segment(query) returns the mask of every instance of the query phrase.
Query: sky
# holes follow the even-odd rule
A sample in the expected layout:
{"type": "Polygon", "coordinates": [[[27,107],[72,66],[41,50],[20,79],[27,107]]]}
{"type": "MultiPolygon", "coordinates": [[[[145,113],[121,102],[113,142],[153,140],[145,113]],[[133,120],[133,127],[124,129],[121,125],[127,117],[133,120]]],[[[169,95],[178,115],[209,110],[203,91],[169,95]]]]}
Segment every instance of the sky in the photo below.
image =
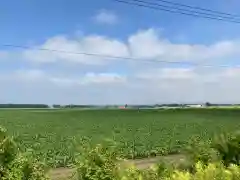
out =
{"type": "MultiPolygon", "coordinates": [[[[149,104],[164,103],[202,103],[206,102],[217,103],[240,103],[240,59],[240,24],[197,18],[122,4],[112,0],[21,0],[17,1],[11,0],[1,0],[0,6],[0,103],[35,103],[58,104],[149,104]],[[76,54],[43,51],[35,50],[41,48],[80,53],[88,53],[131,58],[136,59],[111,58],[91,56],[76,54]],[[31,47],[28,49],[24,49],[2,46],[8,44],[31,47]],[[211,65],[211,67],[203,66],[196,66],[196,64],[211,65]],[[182,63],[171,63],[177,61],[182,63]]],[[[201,0],[173,0],[177,2],[240,15],[240,1],[236,0],[201,0]]]]}

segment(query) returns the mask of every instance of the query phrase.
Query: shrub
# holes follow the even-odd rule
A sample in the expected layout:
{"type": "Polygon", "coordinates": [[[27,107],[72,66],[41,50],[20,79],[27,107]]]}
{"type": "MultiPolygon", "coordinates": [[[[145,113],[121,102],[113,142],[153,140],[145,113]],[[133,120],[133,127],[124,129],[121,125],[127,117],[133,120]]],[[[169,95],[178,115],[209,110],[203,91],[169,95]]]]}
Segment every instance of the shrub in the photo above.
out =
{"type": "Polygon", "coordinates": [[[46,172],[43,164],[40,163],[33,159],[32,153],[20,153],[18,148],[12,137],[8,137],[4,128],[0,128],[0,179],[3,180],[45,180],[47,179],[45,175],[46,172]]]}
{"type": "Polygon", "coordinates": [[[218,163],[210,163],[209,158],[208,161],[204,161],[198,162],[193,165],[194,171],[190,172],[188,168],[186,169],[179,169],[179,167],[170,166],[170,165],[162,162],[158,164],[153,166],[149,169],[138,169],[133,165],[126,163],[127,164],[118,163],[119,159],[117,155],[112,148],[107,148],[99,145],[92,149],[90,146],[82,146],[82,150],[78,156],[77,163],[76,165],[78,178],[80,180],[214,180],[236,180],[240,179],[240,166],[236,165],[229,165],[229,167],[225,167],[224,164],[218,163]]]}
{"type": "Polygon", "coordinates": [[[199,139],[200,138],[194,137],[196,138],[191,139],[187,148],[186,147],[186,151],[188,159],[188,165],[191,170],[194,170],[195,168],[195,164],[199,162],[201,162],[206,165],[210,163],[215,162],[219,160],[218,153],[216,150],[211,147],[211,143],[209,142],[204,142],[199,139]]]}
{"type": "Polygon", "coordinates": [[[237,132],[233,134],[227,134],[225,133],[218,136],[215,136],[213,144],[213,148],[215,148],[218,152],[221,158],[221,159],[226,166],[228,166],[231,164],[233,164],[240,165],[240,132],[237,132]]]}
{"type": "Polygon", "coordinates": [[[159,168],[158,167],[152,168],[148,170],[139,170],[133,167],[125,171],[124,172],[123,177],[122,175],[121,180],[239,180],[240,178],[240,166],[234,165],[230,165],[227,169],[223,164],[219,163],[211,163],[207,165],[206,165],[201,162],[199,162],[195,164],[195,173],[191,173],[188,171],[179,170],[171,171],[168,169],[159,172],[159,168]]]}
{"type": "Polygon", "coordinates": [[[224,165],[220,164],[213,164],[211,163],[207,165],[204,165],[204,164],[200,162],[195,165],[196,172],[193,174],[192,174],[188,172],[179,171],[175,171],[171,178],[168,180],[239,180],[240,178],[240,167],[236,165],[232,165],[228,168],[225,168],[224,165]]]}
{"type": "Polygon", "coordinates": [[[158,179],[161,177],[167,177],[168,174],[170,178],[171,167],[163,163],[160,163],[154,166],[150,169],[142,170],[137,169],[134,165],[130,164],[128,161],[124,161],[116,152],[117,147],[116,145],[112,146],[106,146],[98,145],[93,148],[86,142],[84,142],[81,147],[79,152],[76,157],[77,158],[75,167],[77,170],[77,176],[78,180],[142,180],[140,179],[153,180],[158,179]]]}
{"type": "Polygon", "coordinates": [[[91,148],[87,143],[83,143],[81,147],[80,146],[80,151],[78,155],[75,157],[77,158],[75,167],[77,170],[77,176],[79,180],[112,180],[116,179],[118,170],[119,167],[117,163],[118,161],[119,160],[115,151],[111,146],[107,147],[101,146],[103,145],[98,145],[94,148],[91,148]]]}

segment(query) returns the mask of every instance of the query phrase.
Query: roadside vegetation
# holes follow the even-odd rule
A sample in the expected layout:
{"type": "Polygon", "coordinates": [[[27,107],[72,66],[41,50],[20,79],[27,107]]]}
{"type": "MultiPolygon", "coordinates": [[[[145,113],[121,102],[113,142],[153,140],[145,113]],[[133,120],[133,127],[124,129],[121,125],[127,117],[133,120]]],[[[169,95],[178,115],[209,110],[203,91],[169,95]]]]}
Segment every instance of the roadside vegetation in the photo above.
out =
{"type": "Polygon", "coordinates": [[[46,166],[35,158],[35,155],[33,151],[31,151],[21,152],[19,148],[20,145],[16,144],[16,143],[13,138],[13,137],[8,136],[5,129],[4,128],[0,128],[0,179],[3,180],[46,180],[47,178],[45,174],[46,172],[46,166]]]}

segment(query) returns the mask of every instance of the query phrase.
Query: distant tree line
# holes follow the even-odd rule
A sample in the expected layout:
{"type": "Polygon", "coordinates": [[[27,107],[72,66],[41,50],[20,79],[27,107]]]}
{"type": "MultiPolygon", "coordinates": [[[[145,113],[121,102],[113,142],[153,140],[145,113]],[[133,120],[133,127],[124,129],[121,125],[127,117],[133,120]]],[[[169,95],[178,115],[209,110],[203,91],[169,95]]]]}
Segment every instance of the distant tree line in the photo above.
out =
{"type": "Polygon", "coordinates": [[[0,104],[0,108],[49,108],[49,106],[45,104],[0,104]]]}
{"type": "Polygon", "coordinates": [[[206,101],[205,106],[209,107],[210,106],[239,106],[240,104],[222,104],[218,103],[220,104],[215,104],[207,102],[206,101]]]}
{"type": "MultiPolygon", "coordinates": [[[[116,109],[120,107],[120,105],[98,105],[100,106],[94,105],[81,105],[71,104],[65,105],[53,104],[55,105],[50,106],[54,108],[65,108],[69,109],[76,108],[92,108],[111,109],[116,109]]],[[[146,105],[131,105],[125,104],[124,107],[127,108],[133,109],[146,108],[152,108],[171,107],[187,107],[192,104],[180,104],[175,103],[171,104],[164,104],[146,105]]],[[[50,108],[50,107],[49,105],[45,104],[0,104],[0,109],[3,108],[50,108]]],[[[204,104],[203,105],[207,107],[214,106],[227,106],[240,105],[238,104],[214,104],[207,102],[204,104]]],[[[193,103],[192,105],[194,105],[193,103]]]]}
{"type": "Polygon", "coordinates": [[[155,105],[155,107],[182,107],[186,105],[182,104],[173,103],[171,104],[165,104],[155,105]]]}
{"type": "Polygon", "coordinates": [[[99,106],[89,105],[76,105],[72,104],[66,105],[61,105],[55,104],[54,103],[53,108],[94,108],[99,106]]]}

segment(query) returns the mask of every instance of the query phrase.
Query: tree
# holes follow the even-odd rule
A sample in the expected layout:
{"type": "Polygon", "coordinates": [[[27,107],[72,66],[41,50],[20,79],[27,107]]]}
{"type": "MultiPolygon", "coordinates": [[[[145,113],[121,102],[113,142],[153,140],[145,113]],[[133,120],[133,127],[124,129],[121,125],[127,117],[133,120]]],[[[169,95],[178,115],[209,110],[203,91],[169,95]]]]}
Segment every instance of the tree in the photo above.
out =
{"type": "Polygon", "coordinates": [[[208,102],[206,102],[205,105],[206,106],[208,107],[212,105],[208,102]]]}

